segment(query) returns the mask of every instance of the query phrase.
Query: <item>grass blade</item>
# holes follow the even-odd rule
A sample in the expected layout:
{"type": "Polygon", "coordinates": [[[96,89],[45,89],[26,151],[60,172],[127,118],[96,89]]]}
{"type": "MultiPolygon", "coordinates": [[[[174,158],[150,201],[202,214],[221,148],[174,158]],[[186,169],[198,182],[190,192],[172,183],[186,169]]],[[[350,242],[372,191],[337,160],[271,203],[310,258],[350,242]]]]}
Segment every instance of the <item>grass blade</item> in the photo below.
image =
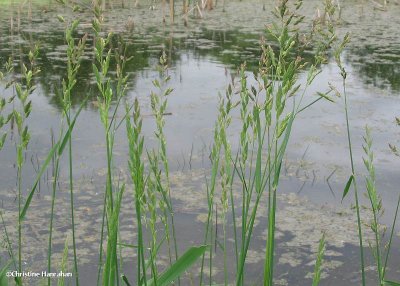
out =
{"type": "Polygon", "coordinates": [[[48,165],[52,159],[56,150],[58,149],[59,145],[58,141],[52,148],[48,154],[45,161],[42,166],[35,180],[35,182],[27,198],[24,206],[20,214],[20,220],[23,220],[29,207],[38,184],[42,176],[48,165]]]}
{"type": "Polygon", "coordinates": [[[176,279],[194,263],[196,262],[198,258],[204,254],[208,247],[206,244],[202,246],[194,247],[189,248],[176,262],[172,264],[172,266],[160,275],[157,281],[152,280],[148,281],[148,286],[152,286],[156,284],[159,286],[163,286],[168,285],[176,279]]]}
{"type": "Polygon", "coordinates": [[[8,286],[8,279],[6,275],[7,270],[8,272],[8,268],[11,264],[12,262],[11,260],[1,269],[0,274],[0,285],[4,286],[8,286]]]}
{"type": "Polygon", "coordinates": [[[400,195],[397,202],[397,204],[396,209],[390,234],[390,238],[387,247],[387,252],[385,257],[385,261],[383,269],[383,279],[385,276],[386,270],[388,261],[391,248],[393,236],[394,234],[397,217],[399,209],[400,201],[400,195]]]}
{"type": "Polygon", "coordinates": [[[58,155],[61,155],[65,147],[69,137],[75,124],[76,120],[83,108],[87,100],[87,97],[82,103],[79,108],[75,115],[73,120],[70,125],[68,129],[64,135],[63,139],[55,144],[49,152],[35,180],[35,182],[27,198],[24,206],[20,214],[20,220],[23,220],[25,216],[37,187],[41,177],[46,169],[56,151],[58,152],[58,155]]]}
{"type": "Polygon", "coordinates": [[[131,286],[131,285],[128,280],[126,276],[124,275],[120,276],[122,277],[122,279],[126,286],[131,286]]]}
{"type": "Polygon", "coordinates": [[[347,182],[345,187],[344,190],[342,198],[342,202],[343,200],[346,196],[348,193],[352,183],[354,179],[354,175],[351,175],[347,182]]]}
{"type": "Polygon", "coordinates": [[[389,286],[400,286],[400,283],[386,280],[385,279],[384,284],[386,286],[386,285],[389,286]]]}

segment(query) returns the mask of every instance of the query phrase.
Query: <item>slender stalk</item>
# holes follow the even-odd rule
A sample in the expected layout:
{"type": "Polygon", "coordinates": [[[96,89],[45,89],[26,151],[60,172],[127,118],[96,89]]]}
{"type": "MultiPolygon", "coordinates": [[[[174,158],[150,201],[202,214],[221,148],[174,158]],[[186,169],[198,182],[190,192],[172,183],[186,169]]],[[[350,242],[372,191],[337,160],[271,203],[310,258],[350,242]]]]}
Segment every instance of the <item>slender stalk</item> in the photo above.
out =
{"type": "MultiPolygon", "coordinates": [[[[72,231],[72,238],[73,248],[74,264],[75,280],[76,286],[79,286],[79,275],[77,257],[76,242],[75,225],[74,204],[74,196],[73,175],[73,171],[72,150],[72,143],[71,136],[68,141],[69,141],[69,170],[70,198],[71,219],[72,231]]],[[[70,120],[68,120],[68,124],[70,127],[70,120]]]]}
{"type": "Polygon", "coordinates": [[[382,278],[385,279],[385,276],[390,253],[392,242],[393,237],[396,223],[399,209],[400,201],[400,194],[399,197],[397,201],[397,204],[395,213],[392,225],[391,230],[390,236],[385,257],[385,262],[384,262],[382,278]]]}
{"type": "MultiPolygon", "coordinates": [[[[68,129],[71,130],[71,94],[76,82],[76,77],[80,67],[81,58],[85,47],[86,39],[86,34],[76,45],[73,35],[79,23],[78,21],[73,21],[70,26],[66,28],[66,35],[65,37],[68,45],[67,52],[67,79],[63,83],[63,107],[64,115],[66,118],[68,129]]],[[[72,155],[73,151],[72,146],[72,132],[68,132],[68,149],[69,179],[70,203],[71,217],[72,239],[73,248],[74,268],[75,280],[76,286],[79,286],[79,277],[76,242],[75,226],[74,203],[73,165],[73,160],[72,155]]]]}
{"type": "MultiPolygon", "coordinates": [[[[53,178],[52,190],[51,205],[50,219],[49,232],[48,246],[47,259],[47,272],[50,273],[51,271],[51,266],[52,242],[53,228],[54,214],[54,210],[56,198],[56,194],[58,182],[59,170],[59,159],[60,159],[58,155],[55,156],[57,156],[55,160],[55,166],[54,168],[55,172],[53,178]]],[[[50,286],[51,284],[51,277],[47,277],[47,285],[50,286]]]]}
{"type": "MultiPolygon", "coordinates": [[[[357,219],[357,225],[359,242],[360,254],[361,271],[362,281],[362,285],[365,286],[366,282],[365,273],[365,264],[363,244],[363,237],[361,223],[360,211],[358,193],[356,180],[353,180],[354,195],[357,219]]],[[[344,109],[345,107],[346,127],[347,132],[348,146],[350,159],[352,175],[355,176],[355,171],[353,157],[350,129],[348,110],[348,103],[346,89],[346,77],[343,72],[343,91],[345,103],[344,109]]]]}

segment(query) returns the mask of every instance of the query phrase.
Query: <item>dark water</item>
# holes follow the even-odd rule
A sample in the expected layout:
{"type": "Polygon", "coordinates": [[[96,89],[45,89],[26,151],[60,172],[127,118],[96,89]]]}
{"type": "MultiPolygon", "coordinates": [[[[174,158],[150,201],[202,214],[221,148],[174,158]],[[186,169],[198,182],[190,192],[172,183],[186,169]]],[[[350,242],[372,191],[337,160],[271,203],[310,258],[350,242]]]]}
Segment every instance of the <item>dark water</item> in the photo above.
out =
{"type": "MultiPolygon", "coordinates": [[[[201,216],[205,208],[204,174],[209,166],[208,153],[217,112],[218,92],[223,93],[241,63],[246,61],[249,74],[256,68],[260,54],[259,41],[264,34],[263,27],[272,22],[270,2],[245,1],[226,4],[226,12],[222,12],[221,7],[205,14],[203,19],[191,18],[186,27],[180,17],[174,26],[162,25],[160,7],[150,11],[147,1],[137,8],[114,5],[106,14],[106,29],[122,36],[128,46],[128,54],[134,57],[127,67],[129,78],[127,101],[139,98],[144,116],[144,131],[148,146],[154,146],[154,122],[151,114],[149,93],[153,89],[151,81],[159,75],[155,68],[162,50],[166,52],[170,62],[171,87],[175,89],[169,99],[166,121],[166,132],[177,213],[178,229],[183,229],[180,244],[183,248],[195,243],[201,243],[203,228],[201,216]]],[[[277,285],[309,285],[311,280],[307,273],[312,272],[315,249],[322,229],[333,229],[328,241],[327,262],[325,285],[354,285],[359,277],[357,243],[352,212],[348,210],[350,199],[342,207],[340,201],[343,188],[350,173],[342,98],[335,103],[321,102],[300,116],[295,125],[286,160],[280,191],[285,194],[281,196],[282,211],[278,212],[278,228],[280,232],[277,254],[277,285]],[[310,221],[309,226],[296,227],[304,221],[310,221]]],[[[390,223],[398,196],[398,172],[400,160],[389,151],[388,143],[400,143],[400,128],[395,125],[395,116],[400,116],[400,41],[398,35],[400,24],[400,6],[393,2],[387,11],[376,10],[373,4],[356,1],[342,3],[341,19],[338,28],[339,36],[350,31],[352,40],[343,57],[348,74],[347,89],[350,100],[350,120],[356,169],[361,174],[365,173],[362,161],[364,128],[366,124],[372,129],[377,175],[377,186],[382,196],[386,212],[382,219],[383,223],[390,223]]],[[[37,89],[32,95],[33,109],[29,124],[32,135],[24,171],[24,188],[29,188],[39,164],[51,146],[51,129],[58,136],[61,114],[60,101],[56,93],[66,73],[65,45],[63,26],[57,19],[56,14],[64,15],[68,21],[72,16],[69,11],[51,2],[33,3],[31,13],[28,3],[11,5],[0,2],[0,62],[4,63],[12,54],[16,72],[27,59],[25,54],[37,42],[40,46],[39,64],[41,72],[36,79],[37,89]]],[[[98,112],[92,67],[94,60],[91,51],[92,40],[89,35],[87,50],[78,75],[78,82],[72,100],[75,109],[87,95],[90,99],[81,114],[74,130],[74,174],[77,180],[77,196],[78,244],[82,257],[83,281],[88,281],[86,285],[93,285],[94,267],[89,265],[95,263],[98,251],[98,229],[104,189],[105,152],[104,135],[98,112]]],[[[41,183],[41,193],[34,199],[27,236],[26,267],[39,268],[33,261],[44,261],[46,235],[48,212],[39,210],[49,209],[50,170],[41,183]]],[[[10,136],[0,156],[0,192],[7,222],[11,222],[15,214],[15,146],[10,136]]],[[[264,213],[260,217],[249,265],[246,271],[253,277],[256,286],[262,278],[261,253],[265,246],[263,231],[266,225],[264,213]]],[[[328,82],[340,88],[341,78],[337,67],[331,60],[323,69],[321,75],[308,91],[307,100],[311,102],[317,91],[328,89],[328,82]]],[[[68,222],[67,191],[59,193],[55,246],[59,250],[63,248],[68,222]]],[[[116,137],[115,160],[121,178],[126,178],[126,159],[127,145],[125,133],[122,127],[116,137]]],[[[131,200],[127,198],[126,207],[122,211],[123,223],[122,232],[128,241],[134,238],[134,223],[130,207],[131,200]]],[[[76,38],[90,31],[91,14],[83,13],[76,38]]],[[[308,1],[302,11],[311,19],[323,5],[316,1],[308,1]]],[[[61,162],[61,187],[66,185],[67,163],[61,162]]],[[[234,147],[239,126],[233,124],[230,134],[234,147]]],[[[10,97],[14,91],[0,84],[0,94],[10,97]]],[[[395,279],[400,277],[399,270],[393,269],[390,273],[395,279]]],[[[393,252],[391,264],[398,262],[398,252],[393,252]]],[[[216,269],[216,280],[223,278],[221,269],[216,269]]],[[[306,30],[310,24],[309,20],[302,28],[306,30]]],[[[53,260],[60,261],[60,256],[55,255],[53,260]]],[[[367,274],[373,277],[373,267],[367,274]]],[[[123,115],[122,110],[117,113],[120,119],[123,115]]],[[[360,180],[360,189],[365,184],[360,180]]],[[[299,77],[305,81],[305,74],[299,77]]]]}

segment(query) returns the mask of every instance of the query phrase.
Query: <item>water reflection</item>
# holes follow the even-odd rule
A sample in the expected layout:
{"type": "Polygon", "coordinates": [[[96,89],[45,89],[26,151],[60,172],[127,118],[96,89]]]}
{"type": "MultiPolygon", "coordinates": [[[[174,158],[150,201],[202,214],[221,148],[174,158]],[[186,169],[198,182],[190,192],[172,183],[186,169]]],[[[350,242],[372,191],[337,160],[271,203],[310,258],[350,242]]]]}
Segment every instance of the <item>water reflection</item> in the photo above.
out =
{"type": "MultiPolygon", "coordinates": [[[[134,90],[136,73],[155,66],[162,49],[166,50],[173,66],[180,65],[181,55],[189,53],[199,60],[205,57],[234,69],[245,61],[250,71],[257,66],[260,53],[259,47],[264,25],[272,18],[257,10],[249,3],[246,10],[254,10],[254,18],[250,28],[244,19],[234,26],[229,24],[224,26],[223,21],[228,21],[227,13],[223,14],[217,10],[212,13],[204,20],[191,19],[193,23],[186,28],[179,23],[172,27],[159,25],[160,19],[154,19],[157,12],[143,8],[125,9],[116,8],[108,12],[106,19],[106,29],[122,36],[128,45],[129,54],[135,59],[127,66],[127,72],[131,75],[130,90],[134,90]],[[127,27],[128,21],[132,21],[131,26],[127,27]],[[245,28],[238,28],[240,23],[245,28]],[[217,28],[218,20],[221,28],[217,28]]],[[[66,71],[65,56],[64,24],[58,22],[56,15],[60,13],[70,18],[68,10],[61,9],[54,3],[41,3],[32,5],[31,10],[26,7],[21,10],[18,5],[4,7],[0,17],[0,33],[2,40],[0,44],[0,60],[3,61],[13,54],[17,68],[21,61],[21,54],[25,53],[35,43],[39,43],[41,47],[39,62],[42,71],[38,80],[51,105],[59,107],[60,102],[55,93],[66,71]]],[[[371,27],[365,23],[369,13],[373,13],[375,25],[385,25],[383,16],[365,9],[360,10],[356,4],[353,12],[360,15],[358,19],[348,12],[350,8],[343,7],[342,30],[352,30],[353,43],[349,47],[347,62],[354,66],[357,76],[361,77],[366,84],[395,91],[400,91],[400,43],[386,40],[388,31],[380,35],[386,41],[379,41],[379,34],[372,39],[365,37],[365,31],[371,27]]],[[[88,93],[95,97],[91,90],[93,86],[91,47],[89,49],[78,76],[78,84],[72,104],[78,104],[88,93]]],[[[85,11],[80,16],[82,23],[76,38],[91,30],[90,25],[91,14],[85,11]]],[[[250,11],[244,12],[236,11],[238,18],[251,15],[250,11]]],[[[309,6],[306,12],[311,14],[316,5],[309,6]]],[[[394,6],[393,10],[399,10],[398,6],[394,6]]]]}
{"type": "Polygon", "coordinates": [[[375,87],[382,89],[387,89],[395,91],[400,91],[400,51],[399,47],[386,47],[383,49],[379,47],[366,46],[362,49],[351,49],[349,52],[351,55],[352,64],[357,72],[358,76],[360,76],[367,85],[372,85],[375,87]]]}

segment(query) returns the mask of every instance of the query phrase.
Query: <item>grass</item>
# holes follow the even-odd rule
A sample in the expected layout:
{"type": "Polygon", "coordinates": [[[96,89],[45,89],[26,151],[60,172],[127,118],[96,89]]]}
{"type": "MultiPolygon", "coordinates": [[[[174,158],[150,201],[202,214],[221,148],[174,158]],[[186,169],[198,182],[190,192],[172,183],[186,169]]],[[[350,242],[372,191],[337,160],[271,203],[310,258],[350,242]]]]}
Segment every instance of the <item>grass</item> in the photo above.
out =
{"type": "MultiPolygon", "coordinates": [[[[308,98],[308,91],[332,52],[343,80],[343,95],[351,173],[344,189],[343,200],[353,186],[360,252],[361,284],[366,285],[364,232],[352,147],[350,120],[350,105],[346,90],[347,74],[341,60],[341,55],[349,40],[347,34],[343,41],[338,41],[333,21],[315,22],[306,41],[300,41],[299,26],[305,18],[300,15],[302,2],[282,0],[275,11],[276,23],[267,28],[268,43],[262,43],[259,67],[253,78],[248,75],[245,62],[240,68],[237,76],[219,98],[218,114],[214,127],[210,156],[211,164],[206,184],[207,213],[201,245],[191,245],[181,254],[180,227],[176,224],[168,155],[165,113],[168,106],[168,99],[173,90],[168,86],[170,80],[168,59],[163,51],[159,60],[158,77],[153,80],[154,91],[150,92],[150,104],[154,120],[156,145],[152,147],[142,132],[143,118],[139,99],[129,102],[125,94],[129,80],[124,69],[131,59],[127,47],[117,35],[103,33],[104,12],[99,2],[93,5],[92,35],[76,39],[77,20],[65,24],[67,72],[59,90],[63,108],[59,133],[42,164],[28,193],[24,195],[22,186],[24,158],[30,139],[28,124],[32,106],[29,97],[34,90],[34,77],[39,71],[35,64],[39,48],[28,53],[28,66],[23,65],[20,80],[9,84],[15,88],[16,96],[7,101],[3,98],[0,102],[0,128],[4,128],[9,122],[15,122],[18,136],[14,139],[16,152],[17,179],[18,235],[11,239],[2,215],[2,222],[10,260],[0,268],[1,285],[9,282],[3,275],[9,269],[23,271],[23,225],[42,176],[53,161],[53,171],[47,254],[47,272],[54,270],[53,232],[59,188],[60,160],[66,155],[68,162],[69,216],[71,236],[66,235],[61,264],[62,271],[68,270],[70,242],[72,246],[74,281],[68,281],[77,285],[81,284],[79,273],[79,251],[76,240],[74,163],[73,130],[86,101],[75,111],[71,105],[81,61],[88,46],[86,39],[92,36],[94,55],[93,68],[99,103],[99,118],[103,128],[107,172],[105,187],[101,190],[103,197],[102,223],[98,243],[98,257],[97,285],[184,285],[185,272],[196,263],[200,266],[200,273],[190,283],[202,285],[246,285],[252,280],[247,271],[250,250],[255,236],[255,222],[262,209],[267,209],[267,220],[262,222],[266,232],[261,284],[271,286],[275,284],[277,215],[278,209],[277,201],[284,158],[299,114],[306,111],[321,100],[336,101],[330,94],[338,90],[332,87],[327,92],[318,92],[316,97],[308,98]],[[125,123],[129,180],[117,180],[114,146],[117,131],[125,123]],[[132,202],[130,214],[135,221],[136,241],[128,241],[121,234],[121,212],[126,196],[131,196],[132,202]],[[231,142],[230,132],[237,123],[241,129],[237,144],[231,142]],[[223,271],[220,281],[216,281],[214,267],[222,259],[223,271]],[[135,259],[126,263],[123,253],[128,249],[135,251],[135,259]],[[314,49],[314,57],[304,60],[300,54],[307,48],[314,49]],[[5,106],[16,101],[10,115],[4,116],[5,106]],[[125,113],[121,121],[117,115],[119,109],[125,107],[125,113]],[[167,255],[168,265],[162,267],[160,258],[167,255]],[[307,80],[302,82],[298,76],[306,70],[307,80]],[[136,273],[133,280],[125,271],[136,273]],[[230,239],[234,247],[230,252],[228,246],[230,239]],[[222,225],[222,238],[218,231],[222,225]],[[68,145],[68,154],[63,155],[68,145]],[[222,249],[222,258],[217,250],[222,249]]],[[[384,228],[380,223],[382,204],[376,185],[371,132],[367,128],[365,139],[366,193],[369,200],[372,220],[369,226],[374,235],[371,249],[377,268],[377,285],[400,285],[386,277],[396,224],[400,198],[395,212],[387,246],[383,245],[384,228]]],[[[319,242],[312,282],[313,286],[319,285],[323,276],[325,250],[329,242],[324,233],[319,242]]],[[[335,6],[328,0],[324,3],[326,19],[334,19],[335,6]]],[[[0,80],[5,80],[13,71],[10,62],[6,65],[6,74],[0,74],[0,80]]],[[[2,130],[0,150],[4,144],[7,132],[2,130]]],[[[57,285],[64,285],[69,282],[60,277],[57,285]]],[[[21,279],[15,279],[17,285],[28,285],[21,279]]],[[[174,2],[170,1],[171,15],[174,15],[174,2]]],[[[392,151],[396,154],[397,148],[391,145],[392,151]]],[[[52,285],[49,277],[46,285],[52,285]]],[[[61,15],[58,20],[65,22],[61,15]]]]}
{"type": "Polygon", "coordinates": [[[346,35],[341,43],[340,43],[335,52],[335,56],[336,62],[340,70],[343,81],[344,108],[346,121],[346,125],[348,144],[350,162],[351,170],[351,174],[347,184],[346,183],[345,191],[343,195],[343,199],[345,197],[350,186],[353,185],[354,191],[355,208],[356,212],[357,220],[359,242],[360,254],[360,265],[361,269],[362,285],[365,286],[366,281],[365,274],[365,260],[364,255],[363,236],[361,219],[360,212],[360,205],[358,195],[358,190],[355,175],[354,159],[353,157],[351,137],[349,119],[349,107],[346,90],[346,82],[347,74],[345,69],[342,64],[341,59],[341,54],[344,48],[349,42],[349,34],[346,35]]]}

